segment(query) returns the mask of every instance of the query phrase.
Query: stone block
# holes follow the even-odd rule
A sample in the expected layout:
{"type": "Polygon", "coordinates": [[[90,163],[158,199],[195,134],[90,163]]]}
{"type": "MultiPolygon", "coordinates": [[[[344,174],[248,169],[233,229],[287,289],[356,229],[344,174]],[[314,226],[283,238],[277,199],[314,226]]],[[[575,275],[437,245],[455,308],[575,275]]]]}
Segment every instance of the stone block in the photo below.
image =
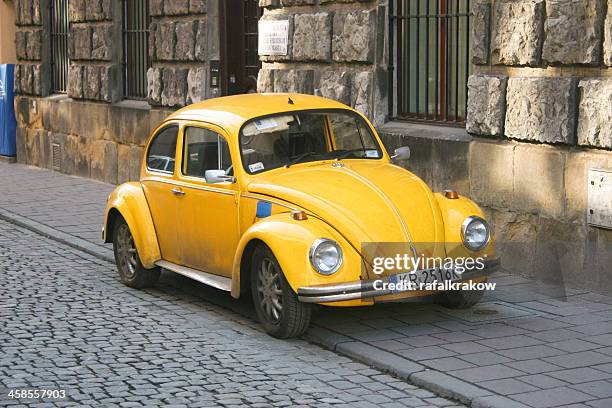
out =
{"type": "Polygon", "coordinates": [[[546,0],[546,17],[544,26],[545,34],[545,40],[543,45],[542,58],[550,64],[599,64],[601,60],[602,26],[605,16],[605,0],[546,0]]]}
{"type": "Polygon", "coordinates": [[[465,141],[440,140],[433,140],[432,165],[432,175],[433,183],[431,186],[434,191],[442,191],[446,189],[452,189],[457,191],[462,195],[468,196],[470,192],[469,165],[469,159],[470,143],[465,141]]]}
{"type": "Polygon", "coordinates": [[[576,80],[572,78],[541,78],[509,78],[507,88],[507,102],[505,124],[505,135],[512,138],[549,143],[575,144],[576,122],[576,80]]]}
{"type": "Polygon", "coordinates": [[[151,17],[163,16],[164,11],[163,10],[163,5],[164,1],[162,0],[149,0],[149,13],[151,17]]]}
{"type": "Polygon", "coordinates": [[[313,14],[298,14],[294,16],[293,51],[293,59],[297,61],[305,61],[314,60],[325,61],[331,59],[331,47],[332,19],[330,14],[325,12],[321,12],[313,14]]]}
{"type": "Polygon", "coordinates": [[[82,25],[71,25],[71,40],[69,43],[69,52],[71,60],[87,60],[91,59],[91,31],[90,27],[82,25]]]}
{"type": "Polygon", "coordinates": [[[181,68],[163,68],[162,75],[163,88],[161,96],[162,105],[170,107],[181,107],[185,105],[187,89],[187,76],[188,70],[181,68]]]}
{"type": "Polygon", "coordinates": [[[85,10],[87,2],[84,0],[71,0],[68,2],[69,6],[69,19],[72,23],[85,21],[86,17],[86,12],[85,10]]]}
{"type": "Polygon", "coordinates": [[[32,0],[20,0],[15,4],[16,12],[16,20],[19,25],[28,25],[32,24],[32,0]]]}
{"type": "Polygon", "coordinates": [[[15,94],[20,94],[22,93],[21,88],[21,66],[20,64],[16,64],[14,68],[14,80],[13,89],[15,94]]]}
{"type": "Polygon", "coordinates": [[[41,138],[41,134],[47,131],[40,129],[27,129],[26,134],[26,162],[30,165],[39,167],[41,163],[40,162],[41,138]]]}
{"type": "Polygon", "coordinates": [[[96,66],[89,65],[84,67],[83,80],[83,96],[85,99],[96,100],[100,99],[100,69],[96,66]]]}
{"type": "Polygon", "coordinates": [[[100,91],[99,100],[110,103],[112,100],[111,92],[112,93],[112,85],[111,66],[101,66],[99,70],[100,72],[100,91]]]}
{"type": "Polygon", "coordinates": [[[191,68],[188,73],[187,78],[187,85],[188,89],[186,103],[191,104],[199,102],[206,99],[207,69],[203,67],[199,68],[191,68]]]}
{"type": "Polygon", "coordinates": [[[42,25],[41,14],[41,7],[40,0],[32,0],[32,24],[37,25],[42,25]]]}
{"type": "Polygon", "coordinates": [[[487,1],[479,1],[474,4],[472,9],[473,17],[471,21],[472,29],[471,47],[472,63],[477,64],[488,64],[490,20],[491,4],[487,1]]]}
{"type": "Polygon", "coordinates": [[[21,65],[20,75],[21,79],[20,88],[22,93],[27,94],[32,94],[33,86],[33,80],[32,65],[26,64],[21,65]]]}
{"type": "Polygon", "coordinates": [[[112,56],[112,51],[113,29],[112,24],[106,24],[92,27],[92,45],[91,58],[94,60],[110,61],[112,56]]]}
{"type": "Polygon", "coordinates": [[[175,28],[175,24],[172,22],[165,22],[157,24],[155,32],[155,47],[157,60],[162,61],[174,60],[174,50],[176,45],[175,28]]]}
{"type": "Polygon", "coordinates": [[[181,61],[193,61],[195,56],[194,52],[195,48],[195,43],[197,23],[193,21],[189,21],[185,22],[176,22],[176,42],[174,59],[181,61]]]}
{"type": "Polygon", "coordinates": [[[16,56],[18,60],[25,60],[28,58],[27,55],[28,50],[27,47],[27,38],[28,32],[24,30],[17,30],[15,33],[15,40],[16,56]]]}
{"type": "Polygon", "coordinates": [[[89,21],[95,21],[110,20],[112,19],[112,15],[111,0],[91,0],[86,2],[87,4],[85,10],[86,19],[89,21]]]}
{"type": "Polygon", "coordinates": [[[72,64],[69,67],[67,92],[69,97],[75,99],[83,99],[83,66],[72,64]]]}
{"type": "Polygon", "coordinates": [[[284,7],[296,6],[307,5],[312,5],[316,4],[316,0],[280,0],[280,5],[284,7]]]}
{"type": "Polygon", "coordinates": [[[159,68],[149,68],[147,72],[147,91],[149,104],[156,106],[161,105],[161,96],[163,88],[162,77],[162,70],[159,68]]]}
{"type": "Polygon", "coordinates": [[[28,30],[26,35],[27,39],[26,38],[27,48],[27,60],[41,60],[42,40],[42,30],[40,29],[35,30],[28,30]]]}
{"type": "Polygon", "coordinates": [[[144,148],[140,146],[131,146],[130,150],[129,173],[130,180],[135,181],[139,180],[140,176],[141,164],[143,159],[144,153],[144,148]]]}
{"type": "Polygon", "coordinates": [[[507,77],[502,76],[484,75],[471,75],[468,79],[468,100],[466,130],[470,133],[482,135],[503,135],[505,110],[506,106],[506,97],[507,77]]]}
{"type": "Polygon", "coordinates": [[[604,64],[608,66],[612,66],[612,1],[607,1],[607,11],[605,20],[604,24],[603,41],[603,58],[604,64]]]}
{"type": "Polygon", "coordinates": [[[207,9],[207,0],[190,0],[189,3],[189,10],[190,14],[202,14],[206,13],[207,9]]]}
{"type": "Polygon", "coordinates": [[[129,145],[121,144],[117,144],[117,184],[121,184],[130,181],[130,168],[131,150],[129,145]]]}
{"type": "Polygon", "coordinates": [[[493,64],[514,65],[527,65],[534,66],[539,64],[541,57],[542,31],[544,16],[544,0],[504,0],[493,3],[493,24],[491,40],[491,60],[493,64]]]}
{"type": "Polygon", "coordinates": [[[612,111],[610,107],[612,103],[612,79],[596,78],[598,79],[584,79],[579,82],[580,99],[577,136],[579,145],[612,149],[612,111]]]}
{"type": "Polygon", "coordinates": [[[315,92],[317,94],[324,97],[336,100],[347,105],[351,104],[352,73],[346,71],[342,71],[334,69],[329,69],[319,73],[318,86],[315,92]]]}
{"type": "Polygon", "coordinates": [[[471,188],[470,197],[482,205],[498,208],[511,208],[513,200],[514,182],[512,176],[514,172],[514,153],[515,145],[510,143],[498,143],[478,140],[471,143],[470,150],[470,172],[471,188]]]}
{"type": "Polygon", "coordinates": [[[117,183],[118,167],[118,153],[117,144],[113,142],[104,140],[96,140],[91,143],[91,177],[98,180],[115,184],[117,183]]]}
{"type": "Polygon", "coordinates": [[[314,70],[275,70],[274,77],[274,88],[275,92],[290,92],[310,94],[314,93],[314,70]]]}
{"type": "Polygon", "coordinates": [[[164,3],[164,15],[184,15],[189,13],[189,0],[165,0],[164,3]]]}
{"type": "Polygon", "coordinates": [[[559,198],[564,196],[564,173],[566,153],[552,146],[523,144],[518,144],[514,151],[514,198],[512,208],[536,214],[560,218],[564,211],[564,201],[559,198]]]}
{"type": "Polygon", "coordinates": [[[259,70],[257,84],[257,91],[260,93],[269,93],[274,92],[274,70],[272,69],[263,68],[259,70]]]}
{"type": "Polygon", "coordinates": [[[27,164],[26,138],[26,128],[19,125],[16,129],[16,158],[18,163],[23,164],[27,164]]]}
{"type": "Polygon", "coordinates": [[[40,139],[40,167],[46,168],[48,169],[52,169],[52,162],[51,143],[50,132],[46,131],[41,132],[40,139]]]}
{"type": "Polygon", "coordinates": [[[259,7],[266,8],[270,8],[279,7],[280,5],[280,0],[259,0],[258,5],[259,3],[259,7]]]}
{"type": "Polygon", "coordinates": [[[38,64],[35,64],[31,66],[32,72],[32,89],[31,93],[34,95],[41,95],[42,93],[42,81],[41,79],[42,65],[38,64]]]}
{"type": "Polygon", "coordinates": [[[375,47],[375,40],[376,14],[374,10],[357,10],[359,11],[339,12],[335,13],[333,21],[332,54],[334,61],[342,61],[373,62],[375,47]]]}
{"type": "Polygon", "coordinates": [[[351,94],[351,106],[360,112],[366,117],[371,118],[372,116],[372,93],[373,73],[368,71],[354,73],[351,94]]]}
{"type": "Polygon", "coordinates": [[[205,61],[208,59],[207,38],[208,38],[206,20],[199,20],[197,24],[197,29],[195,41],[195,58],[199,61],[205,61]]]}

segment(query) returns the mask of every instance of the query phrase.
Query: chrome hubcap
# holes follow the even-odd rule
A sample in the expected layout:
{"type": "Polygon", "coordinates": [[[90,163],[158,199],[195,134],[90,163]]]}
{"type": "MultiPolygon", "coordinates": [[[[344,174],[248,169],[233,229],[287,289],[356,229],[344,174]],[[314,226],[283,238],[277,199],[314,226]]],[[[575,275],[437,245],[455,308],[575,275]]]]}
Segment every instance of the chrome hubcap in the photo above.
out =
{"type": "Polygon", "coordinates": [[[125,278],[131,279],[136,275],[137,259],[137,254],[133,238],[126,223],[119,226],[119,230],[117,236],[117,243],[118,259],[125,278]]]}
{"type": "Polygon", "coordinates": [[[258,270],[257,289],[259,296],[259,300],[261,308],[266,314],[269,320],[273,322],[277,322],[280,320],[282,312],[282,292],[280,278],[280,272],[274,262],[267,258],[265,258],[261,263],[258,270]]]}

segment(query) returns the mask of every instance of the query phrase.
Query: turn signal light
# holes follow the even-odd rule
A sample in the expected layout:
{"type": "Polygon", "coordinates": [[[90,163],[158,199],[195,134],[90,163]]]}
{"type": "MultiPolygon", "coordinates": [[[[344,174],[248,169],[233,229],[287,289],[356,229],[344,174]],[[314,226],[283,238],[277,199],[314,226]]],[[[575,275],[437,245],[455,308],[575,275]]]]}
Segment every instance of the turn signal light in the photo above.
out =
{"type": "Polygon", "coordinates": [[[292,211],[292,217],[294,220],[301,221],[307,220],[308,218],[305,212],[301,210],[294,210],[296,211],[292,211]]]}
{"type": "Polygon", "coordinates": [[[452,190],[445,190],[444,192],[444,196],[448,199],[457,199],[459,198],[459,194],[456,191],[452,190]]]}

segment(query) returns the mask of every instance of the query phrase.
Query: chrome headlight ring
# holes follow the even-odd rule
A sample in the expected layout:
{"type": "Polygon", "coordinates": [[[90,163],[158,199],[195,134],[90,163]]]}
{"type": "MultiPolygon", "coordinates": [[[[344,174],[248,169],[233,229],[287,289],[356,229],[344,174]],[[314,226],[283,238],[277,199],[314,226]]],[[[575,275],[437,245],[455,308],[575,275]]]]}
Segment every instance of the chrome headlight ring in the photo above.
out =
{"type": "Polygon", "coordinates": [[[486,247],[490,241],[491,235],[491,229],[487,222],[483,218],[476,216],[469,216],[464,221],[461,227],[461,237],[465,247],[472,251],[479,251],[486,247]]]}
{"type": "Polygon", "coordinates": [[[315,271],[320,274],[328,276],[334,274],[341,267],[343,260],[343,253],[341,248],[336,241],[325,238],[319,238],[312,245],[309,252],[309,260],[315,271]]]}

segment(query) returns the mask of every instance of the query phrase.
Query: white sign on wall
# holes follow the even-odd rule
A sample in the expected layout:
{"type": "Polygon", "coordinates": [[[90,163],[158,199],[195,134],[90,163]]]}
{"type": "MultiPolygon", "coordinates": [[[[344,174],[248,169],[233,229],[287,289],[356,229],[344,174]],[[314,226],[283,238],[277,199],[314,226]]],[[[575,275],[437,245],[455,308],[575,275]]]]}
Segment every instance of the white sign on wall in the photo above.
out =
{"type": "Polygon", "coordinates": [[[289,20],[268,20],[266,21],[259,21],[258,30],[258,55],[287,55],[288,51],[288,42],[289,20]]]}

